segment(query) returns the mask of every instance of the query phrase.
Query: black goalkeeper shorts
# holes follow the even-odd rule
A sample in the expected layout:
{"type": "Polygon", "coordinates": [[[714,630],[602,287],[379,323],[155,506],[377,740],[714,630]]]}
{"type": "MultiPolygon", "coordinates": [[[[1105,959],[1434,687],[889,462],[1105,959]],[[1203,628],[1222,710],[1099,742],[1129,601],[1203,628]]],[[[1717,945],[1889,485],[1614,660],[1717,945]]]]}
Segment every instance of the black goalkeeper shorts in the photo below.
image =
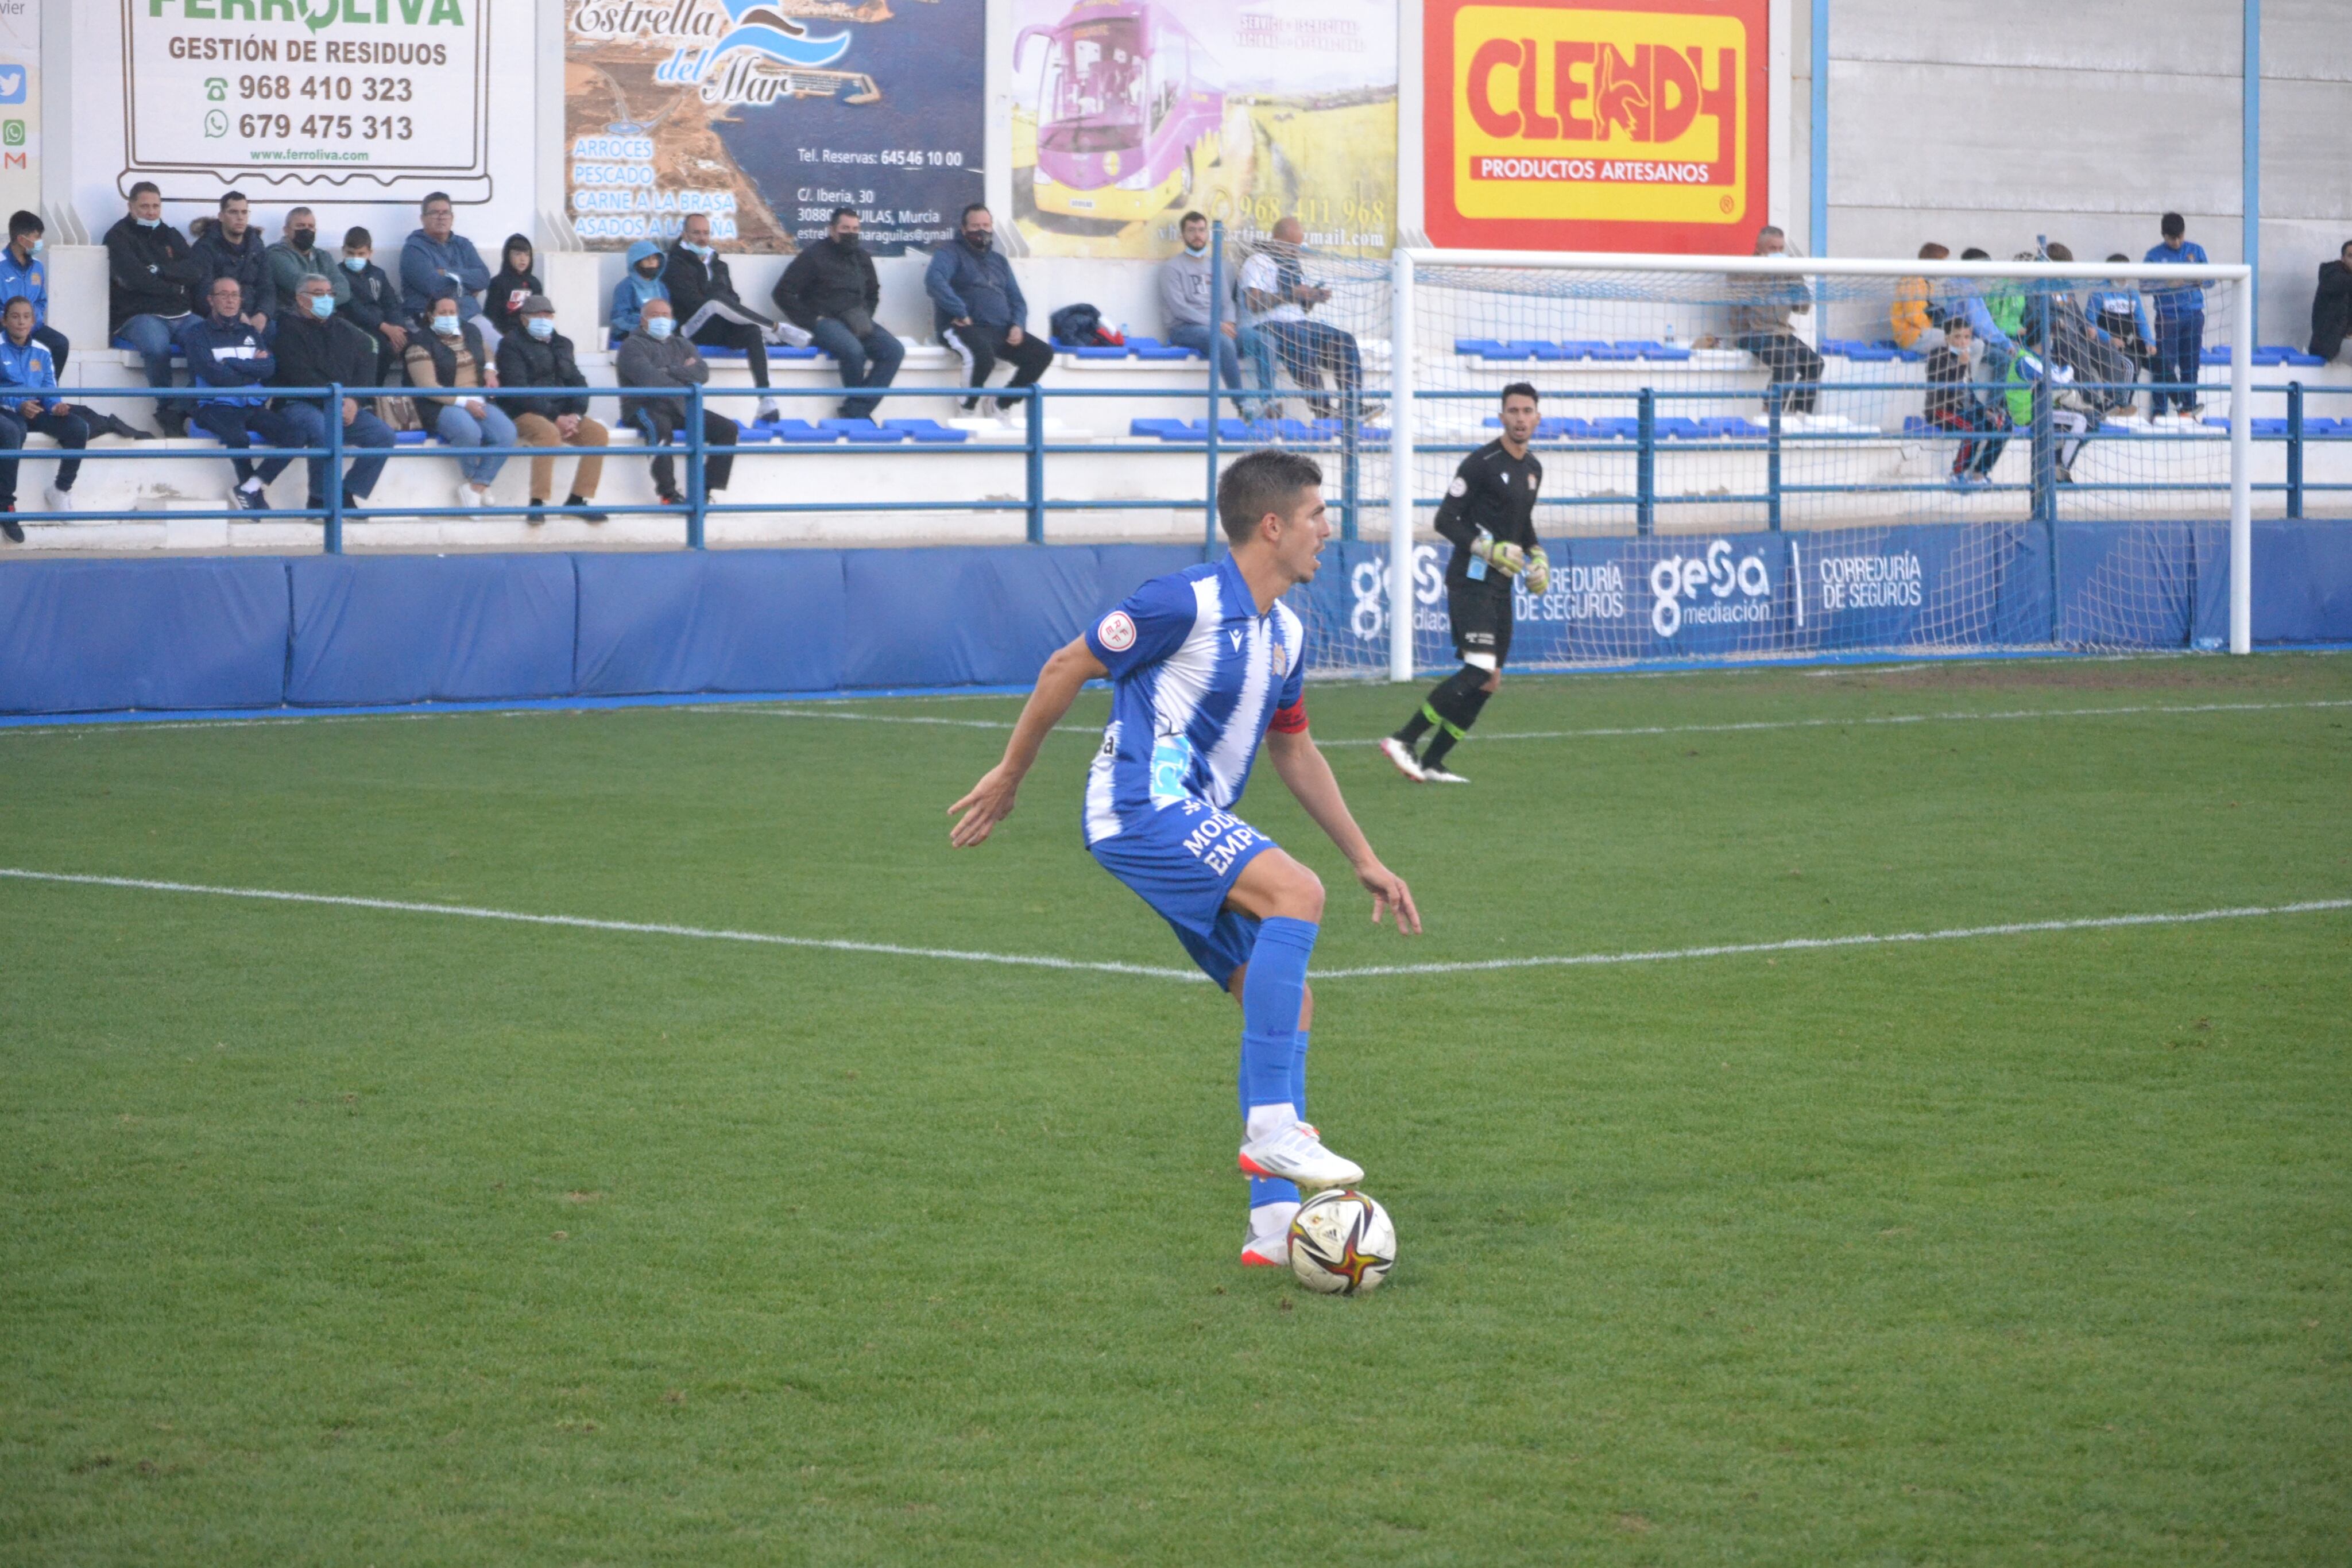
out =
{"type": "Polygon", "coordinates": [[[1512,638],[1514,621],[1513,597],[1508,591],[1499,594],[1458,589],[1448,591],[1448,609],[1452,635],[1457,654],[1466,662],[1471,653],[1491,655],[1498,671],[1507,660],[1512,638]]]}

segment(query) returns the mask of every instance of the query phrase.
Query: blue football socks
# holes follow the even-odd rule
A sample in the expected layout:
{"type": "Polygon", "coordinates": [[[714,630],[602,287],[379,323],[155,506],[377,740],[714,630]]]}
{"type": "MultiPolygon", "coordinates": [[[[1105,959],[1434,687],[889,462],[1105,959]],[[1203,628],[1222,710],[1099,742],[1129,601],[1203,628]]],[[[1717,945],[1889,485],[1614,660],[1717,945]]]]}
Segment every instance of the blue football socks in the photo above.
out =
{"type": "MultiPolygon", "coordinates": [[[[1242,990],[1244,1019],[1239,1080],[1241,1107],[1246,1125],[1254,1111],[1286,1105],[1296,1117],[1304,1115],[1304,1073],[1307,1032],[1297,1028],[1309,960],[1319,928],[1315,923],[1277,916],[1261,922],[1242,990]]],[[[1251,1179],[1250,1206],[1297,1202],[1297,1187],[1286,1180],[1251,1179]]]]}

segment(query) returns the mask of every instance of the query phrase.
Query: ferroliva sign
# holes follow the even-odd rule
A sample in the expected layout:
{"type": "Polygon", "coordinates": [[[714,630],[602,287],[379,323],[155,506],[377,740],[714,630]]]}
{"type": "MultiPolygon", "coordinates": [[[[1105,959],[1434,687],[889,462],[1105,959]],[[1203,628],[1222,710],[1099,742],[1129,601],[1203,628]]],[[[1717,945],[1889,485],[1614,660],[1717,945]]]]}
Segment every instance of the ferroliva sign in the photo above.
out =
{"type": "Polygon", "coordinates": [[[121,185],[152,178],[171,199],[204,199],[236,184],[290,183],[362,187],[351,193],[372,200],[412,198],[438,188],[465,202],[489,195],[487,120],[489,50],[488,0],[123,0],[127,166],[121,185]]]}
{"type": "Polygon", "coordinates": [[[1622,0],[1606,8],[1524,0],[1429,0],[1424,12],[1425,223],[1433,242],[1446,247],[1746,253],[1765,216],[1768,198],[1769,0],[1622,0]]]}

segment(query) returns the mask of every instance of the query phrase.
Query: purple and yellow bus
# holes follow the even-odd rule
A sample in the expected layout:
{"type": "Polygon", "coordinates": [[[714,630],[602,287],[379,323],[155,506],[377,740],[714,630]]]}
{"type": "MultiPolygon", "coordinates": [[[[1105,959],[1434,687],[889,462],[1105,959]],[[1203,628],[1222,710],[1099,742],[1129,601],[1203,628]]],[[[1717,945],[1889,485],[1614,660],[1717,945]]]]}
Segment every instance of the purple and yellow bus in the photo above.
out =
{"type": "Polygon", "coordinates": [[[1038,87],[1037,151],[1033,177],[1035,205],[1042,212],[1113,221],[1144,220],[1190,198],[1204,170],[1221,158],[1224,100],[1214,59],[1159,0],[1079,0],[1058,25],[1024,28],[1016,44],[1015,69],[1023,69],[1032,37],[1045,42],[1038,87]]]}

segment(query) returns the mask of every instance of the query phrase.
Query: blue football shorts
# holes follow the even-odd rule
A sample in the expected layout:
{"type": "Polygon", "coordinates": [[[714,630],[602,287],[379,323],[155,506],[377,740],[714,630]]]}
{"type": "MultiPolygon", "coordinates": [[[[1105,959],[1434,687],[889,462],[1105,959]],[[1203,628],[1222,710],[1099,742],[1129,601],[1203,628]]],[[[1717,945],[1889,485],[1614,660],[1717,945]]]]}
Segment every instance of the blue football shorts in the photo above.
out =
{"type": "Polygon", "coordinates": [[[1234,815],[1197,800],[1186,799],[1157,810],[1148,821],[1088,846],[1097,862],[1166,920],[1194,962],[1221,988],[1226,987],[1234,969],[1247,961],[1255,943],[1259,920],[1223,906],[1234,881],[1257,854],[1276,847],[1274,841],[1234,815]]]}

